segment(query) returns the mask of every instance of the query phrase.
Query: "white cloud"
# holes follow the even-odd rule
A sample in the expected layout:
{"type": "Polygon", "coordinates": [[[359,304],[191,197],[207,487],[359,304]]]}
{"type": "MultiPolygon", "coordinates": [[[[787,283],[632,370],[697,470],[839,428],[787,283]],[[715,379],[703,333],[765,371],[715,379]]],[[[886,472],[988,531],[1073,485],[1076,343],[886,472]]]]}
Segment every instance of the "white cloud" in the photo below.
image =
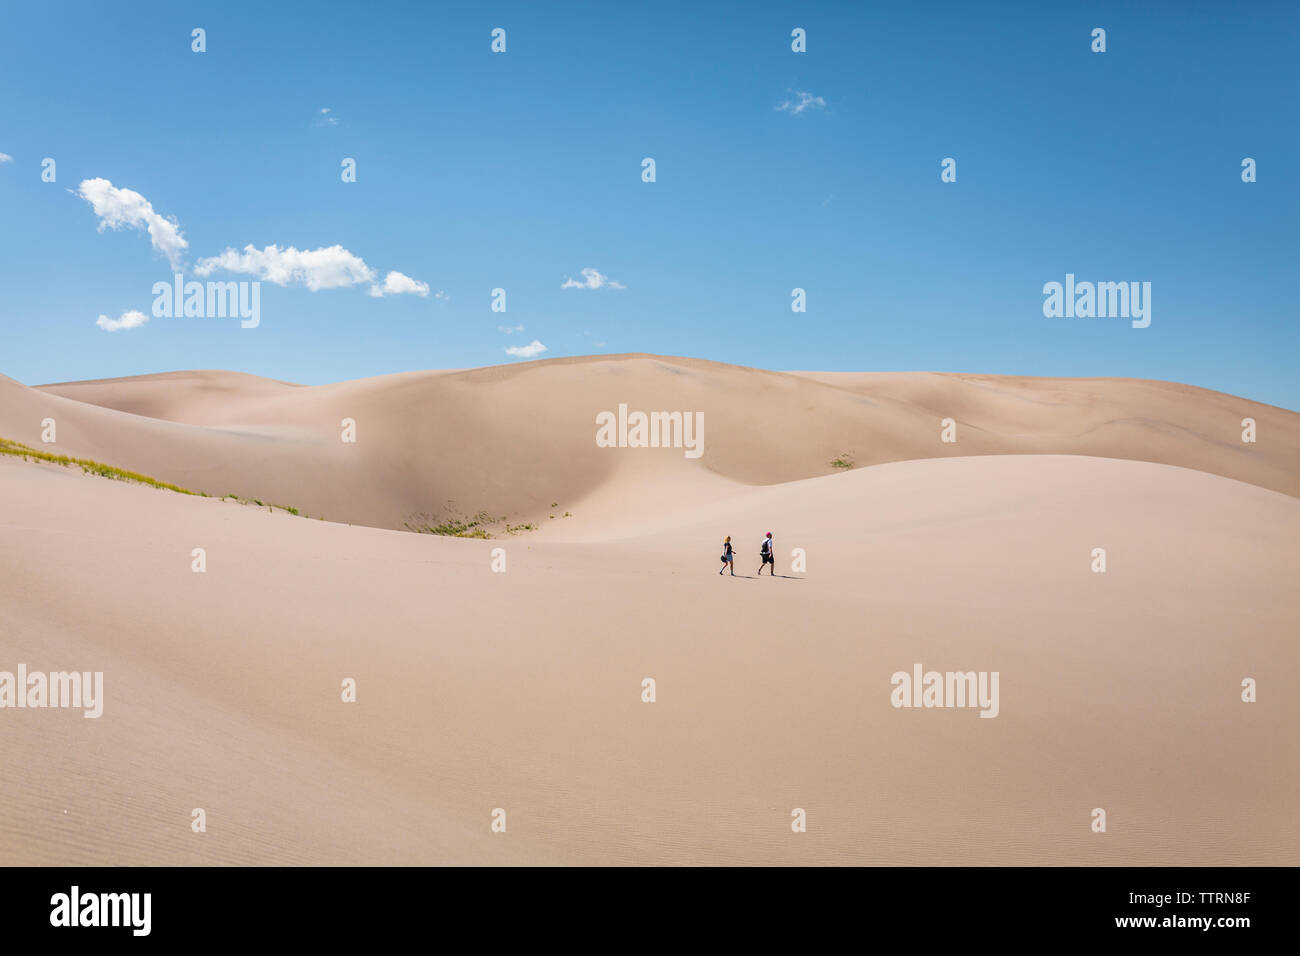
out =
{"type": "Polygon", "coordinates": [[[188,246],[175,219],[167,219],[155,212],[150,202],[133,190],[114,187],[110,181],[100,178],[82,180],[76,193],[90,203],[95,214],[100,218],[99,227],[101,232],[106,226],[117,230],[124,227],[147,228],[153,247],[167,257],[173,268],[177,267],[183,252],[188,246]]]}
{"type": "Polygon", "coordinates": [[[503,350],[509,355],[521,358],[531,358],[543,352],[547,351],[547,347],[535,338],[530,344],[525,346],[507,347],[503,350]]]}
{"type": "Polygon", "coordinates": [[[787,99],[775,108],[779,111],[787,111],[796,115],[810,109],[824,109],[826,104],[824,98],[820,96],[815,96],[807,92],[799,91],[794,94],[799,98],[797,102],[787,99]]]}
{"type": "Polygon", "coordinates": [[[337,126],[339,122],[337,118],[331,115],[333,109],[329,108],[319,108],[317,116],[317,125],[324,126],[337,126]]]}
{"type": "Polygon", "coordinates": [[[498,326],[498,331],[507,334],[512,334],[516,332],[523,332],[525,328],[523,324],[518,324],[514,326],[498,326]]]}
{"type": "Polygon", "coordinates": [[[435,299],[442,301],[446,301],[449,300],[449,295],[442,290],[438,290],[434,295],[435,299]]]}
{"type": "Polygon", "coordinates": [[[112,319],[105,315],[101,314],[96,321],[96,325],[105,331],[114,332],[119,330],[136,328],[148,322],[148,315],[136,310],[126,311],[119,319],[112,319]]]}
{"type": "Polygon", "coordinates": [[[578,281],[569,276],[561,287],[562,289],[573,288],[598,289],[602,288],[625,289],[624,285],[617,281],[610,279],[593,268],[584,268],[579,272],[583,277],[583,281],[578,281]]]}
{"type": "Polygon", "coordinates": [[[13,157],[11,155],[4,153],[0,153],[0,164],[8,163],[13,161],[13,157]]]}
{"type": "MultiPolygon", "coordinates": [[[[430,289],[428,284],[411,278],[397,271],[390,271],[386,276],[382,287],[378,285],[372,285],[369,294],[373,297],[381,297],[386,294],[390,295],[405,294],[414,294],[424,297],[428,296],[430,289]]],[[[445,298],[444,294],[439,292],[437,298],[445,298]]]]}
{"type": "MultiPolygon", "coordinates": [[[[273,244],[261,250],[249,243],[241,253],[229,247],[218,256],[201,259],[195,264],[194,271],[198,276],[206,276],[219,269],[230,272],[255,275],[264,280],[282,286],[300,284],[312,291],[350,286],[374,281],[375,273],[364,261],[339,245],[300,251],[292,246],[283,249],[273,244]]],[[[389,273],[390,278],[401,273],[389,273]]]]}

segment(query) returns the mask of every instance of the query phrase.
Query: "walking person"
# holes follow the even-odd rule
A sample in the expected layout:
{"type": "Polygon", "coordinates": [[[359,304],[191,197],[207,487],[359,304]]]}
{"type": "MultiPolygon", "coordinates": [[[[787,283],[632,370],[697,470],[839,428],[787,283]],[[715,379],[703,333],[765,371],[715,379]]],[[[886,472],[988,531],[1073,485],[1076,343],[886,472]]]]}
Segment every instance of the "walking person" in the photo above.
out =
{"type": "Polygon", "coordinates": [[[775,563],[774,560],[774,549],[771,532],[767,532],[760,549],[761,564],[758,573],[760,577],[764,566],[770,565],[771,569],[768,576],[774,576],[775,563]]]}
{"type": "Polygon", "coordinates": [[[721,575],[729,568],[733,577],[734,575],[734,554],[731,542],[731,537],[727,536],[724,541],[723,546],[723,551],[721,556],[722,566],[718,573],[721,575]]]}

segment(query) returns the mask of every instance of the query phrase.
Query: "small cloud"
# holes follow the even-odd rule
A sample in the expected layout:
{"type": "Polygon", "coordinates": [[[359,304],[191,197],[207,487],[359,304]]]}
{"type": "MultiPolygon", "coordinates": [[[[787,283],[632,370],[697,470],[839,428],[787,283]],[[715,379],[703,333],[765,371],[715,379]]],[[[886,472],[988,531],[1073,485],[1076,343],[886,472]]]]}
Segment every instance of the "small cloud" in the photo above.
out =
{"type": "Polygon", "coordinates": [[[339,121],[334,115],[333,117],[331,108],[320,108],[317,113],[316,126],[337,126],[339,121]]]}
{"type": "Polygon", "coordinates": [[[124,227],[141,228],[148,230],[153,247],[167,257],[173,268],[177,267],[182,253],[188,246],[175,219],[168,219],[156,213],[149,201],[133,190],[115,187],[105,178],[82,180],[76,194],[91,204],[93,212],[99,217],[99,231],[107,228],[120,229],[124,227]]]}
{"type": "Polygon", "coordinates": [[[498,331],[507,334],[512,334],[516,332],[523,332],[525,328],[523,324],[518,324],[514,326],[498,326],[498,331]]]}
{"type": "MultiPolygon", "coordinates": [[[[375,280],[374,271],[361,259],[339,245],[300,251],[292,246],[282,249],[273,244],[261,250],[249,243],[241,253],[229,247],[218,256],[201,259],[195,264],[194,271],[198,276],[207,276],[218,269],[239,274],[250,274],[280,286],[300,284],[312,291],[351,286],[375,280]]],[[[389,273],[390,277],[401,273],[389,273]]]]}
{"type": "Polygon", "coordinates": [[[507,347],[503,350],[509,355],[521,358],[532,358],[546,351],[547,347],[535,338],[531,343],[525,346],[511,347],[507,347]]]}
{"type": "Polygon", "coordinates": [[[148,322],[148,315],[136,310],[132,310],[123,313],[119,319],[112,319],[105,315],[101,314],[96,321],[96,325],[105,331],[114,332],[119,330],[136,328],[148,322]]]}
{"type": "Polygon", "coordinates": [[[438,290],[434,295],[434,298],[440,301],[448,301],[450,296],[442,290],[438,290]]]}
{"type": "MultiPolygon", "coordinates": [[[[426,298],[429,294],[430,288],[428,284],[411,278],[397,271],[390,271],[386,276],[382,287],[373,284],[369,293],[372,297],[380,297],[384,295],[415,294],[426,298]]],[[[439,297],[444,297],[440,291],[439,297]]]]}
{"type": "Polygon", "coordinates": [[[815,96],[807,92],[799,91],[795,93],[798,101],[793,101],[788,98],[776,107],[776,111],[786,111],[796,115],[811,109],[824,109],[826,105],[824,98],[820,96],[815,96]]]}
{"type": "Polygon", "coordinates": [[[584,281],[578,281],[569,276],[560,288],[597,289],[603,288],[622,289],[627,288],[618,281],[610,279],[593,268],[585,268],[580,271],[584,281]]]}
{"type": "Polygon", "coordinates": [[[0,164],[8,163],[13,161],[13,157],[6,153],[0,153],[0,164]]]}

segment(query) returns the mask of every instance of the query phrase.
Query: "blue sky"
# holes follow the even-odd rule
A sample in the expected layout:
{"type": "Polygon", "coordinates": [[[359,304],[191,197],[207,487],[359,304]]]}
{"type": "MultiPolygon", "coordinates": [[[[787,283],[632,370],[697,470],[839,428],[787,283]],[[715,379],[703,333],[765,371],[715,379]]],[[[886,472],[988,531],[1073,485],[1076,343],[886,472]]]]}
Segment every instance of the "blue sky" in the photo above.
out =
{"type": "MultiPolygon", "coordinates": [[[[770,4],[758,3],[281,4],[10,4],[0,45],[0,155],[0,371],[27,383],[219,367],[312,384],[414,369],[480,366],[518,360],[503,350],[540,341],[548,356],[645,351],[782,369],[899,370],[1154,378],[1184,381],[1299,410],[1297,109],[1300,4],[1117,4],[770,4]],[[95,320],[152,308],[152,284],[172,277],[171,264],[142,228],[105,229],[78,185],[98,178],[139,194],[184,237],[183,271],[226,250],[343,247],[375,280],[319,290],[262,279],[260,327],[217,318],[152,318],[141,327],[105,332],[95,320]],[[1151,282],[1152,325],[1140,330],[1121,318],[1044,318],[1042,286],[1069,273],[1081,280],[1151,282]],[[369,294],[392,270],[428,286],[428,294],[369,294]],[[591,268],[624,287],[561,288],[591,268]],[[1258,182],[1241,182],[1242,157],[1258,161],[1258,182]],[[957,183],[939,181],[943,158],[957,159],[957,183]],[[807,53],[790,51],[792,28],[807,30],[807,53]],[[1107,53],[1090,51],[1092,28],[1107,30],[1107,53]],[[507,52],[490,52],[492,28],[506,29],[507,52]],[[207,52],[191,52],[191,28],[206,29],[207,52]],[[357,160],[357,182],[340,181],[342,158],[357,160]],[[807,312],[790,311],[792,288],[807,290],[807,312]],[[494,287],[506,288],[508,312],[490,311],[494,287]],[[657,182],[641,182],[642,157],[655,158],[657,182]],[[57,182],[41,182],[43,158],[56,159],[57,182]],[[779,106],[817,97],[801,112],[779,106]]],[[[209,279],[259,279],[216,269],[209,279]]]]}

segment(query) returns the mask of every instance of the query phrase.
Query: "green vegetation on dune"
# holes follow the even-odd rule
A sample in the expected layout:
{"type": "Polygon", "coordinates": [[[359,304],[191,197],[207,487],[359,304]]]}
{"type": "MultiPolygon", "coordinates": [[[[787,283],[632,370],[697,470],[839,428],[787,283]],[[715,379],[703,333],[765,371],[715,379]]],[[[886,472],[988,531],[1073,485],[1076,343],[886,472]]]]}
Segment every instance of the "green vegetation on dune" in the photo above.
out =
{"type": "MultiPolygon", "coordinates": [[[[507,516],[495,517],[485,510],[467,516],[457,510],[452,502],[448,502],[448,510],[438,514],[417,513],[410,516],[403,522],[405,529],[416,533],[465,538],[492,539],[502,532],[511,536],[537,530],[538,525],[533,522],[510,524],[507,516]]],[[[572,513],[566,512],[564,517],[569,517],[572,513]]]]}
{"type": "Polygon", "coordinates": [[[0,437],[0,453],[18,457],[28,460],[44,461],[65,466],[76,465],[82,468],[83,472],[123,481],[138,483],[183,494],[207,497],[204,493],[194,491],[144,475],[122,469],[96,461],[39,451],[15,441],[0,437]]]}
{"type": "Polygon", "coordinates": [[[487,512],[481,512],[469,518],[450,517],[433,524],[434,519],[424,515],[416,515],[404,522],[406,529],[418,533],[469,538],[487,539],[491,537],[485,527],[495,521],[487,512]]]}
{"type": "MultiPolygon", "coordinates": [[[[186,495],[209,497],[206,493],[188,489],[141,474],[92,460],[53,454],[35,449],[15,441],[0,437],[0,453],[30,460],[41,461],[64,466],[77,465],[85,473],[118,480],[141,484],[186,495]]],[[[243,504],[255,504],[272,510],[276,508],[296,516],[301,514],[297,508],[277,505],[267,505],[259,500],[244,498],[234,494],[223,496],[222,500],[231,499],[243,504]]]]}
{"type": "MultiPolygon", "coordinates": [[[[62,466],[78,466],[85,473],[198,497],[209,497],[205,492],[195,491],[142,474],[123,469],[97,461],[41,451],[13,440],[0,437],[0,453],[32,461],[45,462],[62,466]]],[[[415,514],[403,523],[407,530],[418,533],[477,539],[492,539],[492,527],[502,525],[506,533],[511,535],[538,530],[534,522],[510,525],[506,516],[495,517],[484,510],[470,516],[457,515],[453,506],[449,517],[415,514]]],[[[294,516],[312,517],[291,506],[278,505],[232,493],[224,495],[219,499],[273,511],[278,509],[294,516]]],[[[564,517],[572,517],[571,512],[565,511],[564,517]]]]}
{"type": "MultiPolygon", "coordinates": [[[[255,505],[259,507],[264,507],[272,511],[276,509],[282,510],[291,515],[298,516],[302,514],[296,507],[271,504],[258,499],[251,499],[235,494],[228,494],[223,496],[221,500],[232,499],[240,504],[249,505],[255,505]]],[[[308,514],[302,516],[310,517],[308,514]]]]}

